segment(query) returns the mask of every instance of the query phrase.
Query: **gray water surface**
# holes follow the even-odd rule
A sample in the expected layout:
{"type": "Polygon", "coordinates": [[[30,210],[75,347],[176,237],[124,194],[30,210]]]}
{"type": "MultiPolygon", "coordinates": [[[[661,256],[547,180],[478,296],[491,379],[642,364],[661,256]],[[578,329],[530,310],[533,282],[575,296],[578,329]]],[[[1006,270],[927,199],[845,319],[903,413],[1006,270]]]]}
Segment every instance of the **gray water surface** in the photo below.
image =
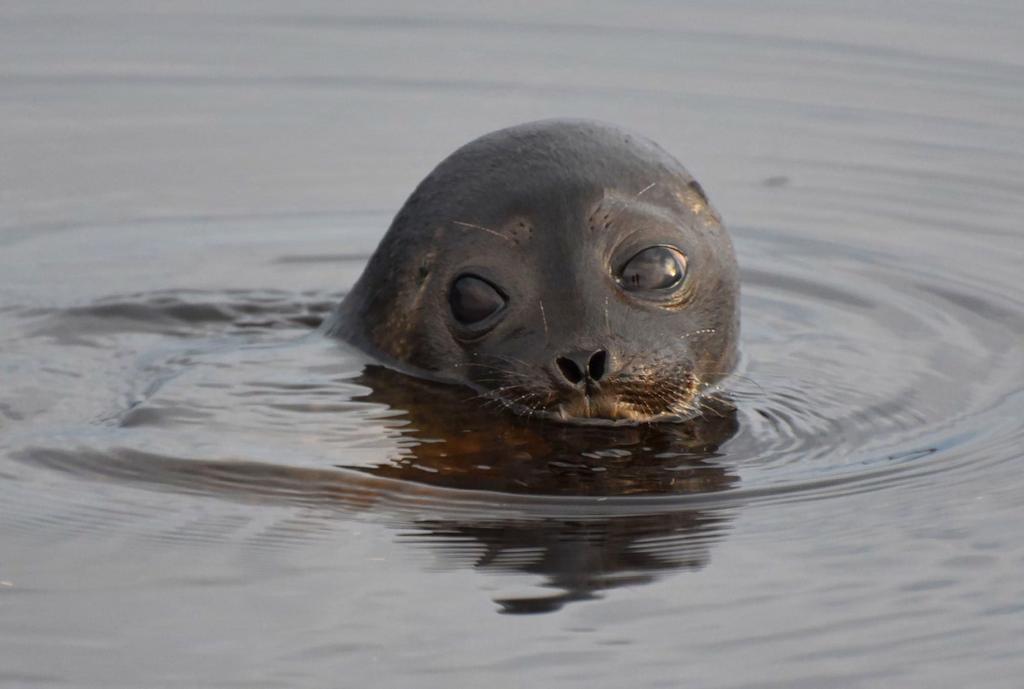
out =
{"type": "Polygon", "coordinates": [[[152,687],[1019,687],[1024,673],[1024,230],[1024,8],[1009,2],[541,3],[521,6],[468,4],[103,2],[0,3],[0,687],[152,687]],[[355,279],[404,197],[431,167],[459,144],[499,126],[551,116],[584,116],[618,123],[657,139],[699,178],[732,231],[743,273],[743,364],[722,390],[737,406],[698,423],[613,429],[563,427],[518,420],[471,399],[473,393],[405,379],[320,336],[315,327],[355,279]]]}

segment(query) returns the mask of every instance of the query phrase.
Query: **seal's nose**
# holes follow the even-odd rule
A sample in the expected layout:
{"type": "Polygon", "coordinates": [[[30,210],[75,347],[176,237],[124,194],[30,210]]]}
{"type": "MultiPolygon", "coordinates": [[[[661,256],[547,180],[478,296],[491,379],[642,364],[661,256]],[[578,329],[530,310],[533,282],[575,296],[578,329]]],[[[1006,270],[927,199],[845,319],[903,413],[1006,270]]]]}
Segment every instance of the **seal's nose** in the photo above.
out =
{"type": "Polygon", "coordinates": [[[571,352],[556,358],[556,368],[569,383],[575,386],[580,385],[585,381],[595,383],[601,380],[606,374],[608,365],[608,352],[602,349],[595,351],[581,351],[571,352]]]}

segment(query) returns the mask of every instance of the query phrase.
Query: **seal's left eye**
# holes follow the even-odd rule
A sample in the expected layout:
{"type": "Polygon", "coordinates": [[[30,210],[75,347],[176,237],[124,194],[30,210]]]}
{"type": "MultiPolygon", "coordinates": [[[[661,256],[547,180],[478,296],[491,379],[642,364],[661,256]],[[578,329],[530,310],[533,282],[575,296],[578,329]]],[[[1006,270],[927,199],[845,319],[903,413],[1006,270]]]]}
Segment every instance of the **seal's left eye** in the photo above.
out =
{"type": "Polygon", "coordinates": [[[621,270],[618,280],[622,287],[629,291],[649,291],[666,290],[676,286],[685,278],[686,266],[686,257],[677,249],[666,246],[653,246],[639,252],[627,261],[621,270]]]}
{"type": "Polygon", "coordinates": [[[484,320],[504,307],[506,303],[506,298],[495,286],[483,279],[473,275],[466,274],[457,278],[452,284],[449,295],[450,307],[455,318],[464,325],[472,325],[484,320]]]}

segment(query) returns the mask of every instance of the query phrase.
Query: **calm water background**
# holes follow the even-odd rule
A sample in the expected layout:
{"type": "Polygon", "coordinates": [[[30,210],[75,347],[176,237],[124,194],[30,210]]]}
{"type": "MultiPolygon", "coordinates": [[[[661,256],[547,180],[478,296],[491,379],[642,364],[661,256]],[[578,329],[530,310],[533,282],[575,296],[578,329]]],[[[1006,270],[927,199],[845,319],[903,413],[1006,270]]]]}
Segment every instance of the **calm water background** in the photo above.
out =
{"type": "Polygon", "coordinates": [[[1024,279],[1024,6],[1013,2],[432,3],[116,2],[0,2],[0,687],[514,687],[1018,687],[1024,674],[1024,279]],[[697,175],[732,229],[744,272],[744,364],[733,386],[738,424],[715,435],[700,452],[653,452],[683,442],[655,429],[639,436],[572,436],[527,428],[560,454],[557,462],[526,461],[506,448],[536,448],[536,440],[489,433],[486,417],[462,445],[436,443],[439,421],[382,393],[395,382],[366,375],[362,360],[310,330],[352,282],[404,197],[435,163],[463,141],[501,126],[549,116],[584,116],[620,123],[658,140],[697,175]]]}

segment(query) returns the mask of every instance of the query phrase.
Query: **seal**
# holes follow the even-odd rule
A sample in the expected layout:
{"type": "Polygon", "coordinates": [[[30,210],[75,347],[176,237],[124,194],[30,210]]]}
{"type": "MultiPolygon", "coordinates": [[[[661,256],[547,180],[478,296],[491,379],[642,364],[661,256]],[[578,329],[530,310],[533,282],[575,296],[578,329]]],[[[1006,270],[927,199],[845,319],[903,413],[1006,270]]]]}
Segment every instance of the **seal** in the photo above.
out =
{"type": "Polygon", "coordinates": [[[326,333],[349,342],[386,365],[411,375],[472,387],[481,399],[525,416],[573,422],[634,423],[688,419],[702,413],[702,393],[730,372],[736,363],[739,326],[739,278],[732,242],[702,188],[675,158],[651,141],[608,124],[582,120],[543,120],[506,128],[471,141],[442,161],[418,186],[400,209],[358,281],[323,325],[326,333]]]}

